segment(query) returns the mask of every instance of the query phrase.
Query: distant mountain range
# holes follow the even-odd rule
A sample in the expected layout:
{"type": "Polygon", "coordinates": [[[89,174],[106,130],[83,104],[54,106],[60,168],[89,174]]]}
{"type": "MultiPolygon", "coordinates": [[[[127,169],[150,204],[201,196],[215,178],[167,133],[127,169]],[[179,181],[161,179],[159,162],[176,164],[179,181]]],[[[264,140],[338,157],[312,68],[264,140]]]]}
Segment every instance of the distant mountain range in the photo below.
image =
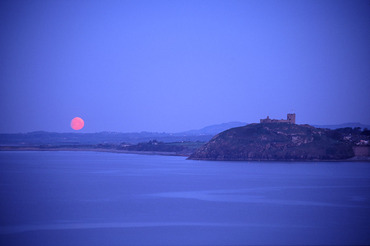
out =
{"type": "MultiPolygon", "coordinates": [[[[240,127],[246,125],[250,123],[242,122],[229,122],[227,123],[217,124],[208,126],[200,129],[195,130],[191,130],[179,133],[175,133],[177,134],[189,136],[190,135],[215,135],[231,128],[240,127]]],[[[370,129],[370,125],[367,125],[356,122],[351,122],[353,123],[347,123],[332,125],[311,125],[317,128],[323,128],[334,129],[350,127],[352,128],[359,127],[363,129],[368,128],[366,129],[370,129]]]]}
{"type": "MultiPolygon", "coordinates": [[[[195,130],[191,130],[179,133],[176,133],[176,135],[181,135],[190,136],[197,135],[215,135],[231,128],[240,127],[246,125],[250,123],[243,122],[239,122],[235,121],[237,122],[231,122],[219,124],[212,125],[199,129],[195,130]]],[[[323,128],[334,129],[350,127],[352,128],[359,127],[363,129],[368,128],[366,129],[370,129],[370,125],[367,125],[356,122],[351,122],[353,123],[347,123],[332,125],[311,125],[317,128],[323,128]]]]}
{"type": "Polygon", "coordinates": [[[351,122],[353,123],[347,123],[332,125],[311,125],[318,128],[325,128],[332,129],[345,128],[349,127],[354,128],[359,127],[363,129],[368,128],[366,129],[370,129],[370,125],[367,125],[356,122],[351,122]]]}
{"type": "Polygon", "coordinates": [[[243,126],[247,125],[247,123],[243,122],[229,122],[227,123],[217,124],[208,126],[200,129],[195,130],[183,131],[185,132],[176,133],[176,134],[188,136],[191,135],[215,135],[223,131],[227,130],[231,128],[243,126]]]}
{"type": "MultiPolygon", "coordinates": [[[[244,122],[231,122],[212,125],[200,129],[174,133],[140,132],[128,133],[108,132],[90,133],[59,133],[39,131],[27,133],[7,134],[0,134],[0,145],[70,145],[83,145],[90,144],[113,143],[117,144],[125,142],[133,144],[155,140],[163,142],[171,142],[192,141],[207,142],[215,135],[228,129],[248,125],[244,122]]],[[[350,127],[352,128],[357,127],[370,129],[370,125],[366,125],[359,123],[344,123],[346,124],[332,125],[314,125],[315,127],[332,129],[350,127]]]]}

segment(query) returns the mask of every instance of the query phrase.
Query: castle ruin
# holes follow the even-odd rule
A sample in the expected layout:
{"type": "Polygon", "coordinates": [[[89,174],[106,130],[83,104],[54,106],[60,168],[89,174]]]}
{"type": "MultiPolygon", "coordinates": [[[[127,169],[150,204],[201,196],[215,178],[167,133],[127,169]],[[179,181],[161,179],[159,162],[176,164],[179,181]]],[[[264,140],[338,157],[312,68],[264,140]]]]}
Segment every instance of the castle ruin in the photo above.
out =
{"type": "Polygon", "coordinates": [[[287,118],[286,120],[282,119],[280,120],[274,119],[270,119],[268,115],[266,119],[260,119],[260,123],[288,123],[295,124],[296,114],[294,113],[290,114],[290,113],[287,114],[287,118]]]}

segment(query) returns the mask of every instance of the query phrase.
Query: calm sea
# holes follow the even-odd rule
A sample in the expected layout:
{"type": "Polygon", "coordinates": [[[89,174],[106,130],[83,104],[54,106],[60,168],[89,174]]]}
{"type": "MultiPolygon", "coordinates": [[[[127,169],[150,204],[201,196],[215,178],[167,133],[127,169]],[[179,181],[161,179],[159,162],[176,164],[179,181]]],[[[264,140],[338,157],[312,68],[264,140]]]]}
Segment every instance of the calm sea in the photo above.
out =
{"type": "Polygon", "coordinates": [[[0,152],[0,245],[133,245],[218,245],[277,244],[282,245],[295,244],[344,245],[370,244],[370,163],[330,162],[310,163],[258,162],[222,162],[192,161],[179,157],[89,152],[0,152]]]}

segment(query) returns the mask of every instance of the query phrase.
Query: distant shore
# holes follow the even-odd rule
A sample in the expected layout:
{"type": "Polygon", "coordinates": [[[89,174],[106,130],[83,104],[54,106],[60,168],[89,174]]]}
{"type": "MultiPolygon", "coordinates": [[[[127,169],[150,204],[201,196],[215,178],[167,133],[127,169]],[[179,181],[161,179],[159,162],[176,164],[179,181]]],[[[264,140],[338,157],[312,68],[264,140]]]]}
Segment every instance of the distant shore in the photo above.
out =
{"type": "MultiPolygon", "coordinates": [[[[176,156],[190,157],[190,154],[181,154],[174,152],[149,151],[133,151],[113,149],[103,148],[88,148],[74,147],[76,148],[70,147],[49,147],[27,146],[0,146],[0,152],[3,151],[85,151],[100,152],[117,153],[128,154],[151,155],[176,156]]],[[[245,160],[241,160],[239,161],[256,162],[277,162],[281,161],[286,162],[370,162],[370,157],[353,157],[349,159],[331,160],[270,160],[259,160],[255,159],[245,160]]],[[[218,161],[216,160],[208,160],[204,159],[203,161],[218,161]]]]}
{"type": "Polygon", "coordinates": [[[81,148],[75,147],[77,148],[65,147],[52,147],[48,148],[48,147],[26,146],[0,146],[0,151],[85,151],[104,152],[117,153],[130,154],[151,155],[155,155],[176,156],[182,156],[187,157],[190,155],[183,154],[179,154],[175,152],[171,152],[149,151],[136,151],[120,150],[116,149],[100,148],[81,148]]]}

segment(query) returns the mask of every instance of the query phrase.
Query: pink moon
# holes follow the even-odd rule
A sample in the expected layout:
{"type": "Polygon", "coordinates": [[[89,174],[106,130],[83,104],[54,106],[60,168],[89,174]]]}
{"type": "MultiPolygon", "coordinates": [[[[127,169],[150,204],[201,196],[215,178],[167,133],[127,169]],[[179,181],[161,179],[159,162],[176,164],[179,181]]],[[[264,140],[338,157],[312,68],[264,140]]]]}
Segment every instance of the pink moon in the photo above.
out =
{"type": "Polygon", "coordinates": [[[84,123],[83,119],[79,117],[76,117],[72,119],[71,124],[71,128],[75,130],[79,130],[83,128],[84,127],[84,123]]]}

